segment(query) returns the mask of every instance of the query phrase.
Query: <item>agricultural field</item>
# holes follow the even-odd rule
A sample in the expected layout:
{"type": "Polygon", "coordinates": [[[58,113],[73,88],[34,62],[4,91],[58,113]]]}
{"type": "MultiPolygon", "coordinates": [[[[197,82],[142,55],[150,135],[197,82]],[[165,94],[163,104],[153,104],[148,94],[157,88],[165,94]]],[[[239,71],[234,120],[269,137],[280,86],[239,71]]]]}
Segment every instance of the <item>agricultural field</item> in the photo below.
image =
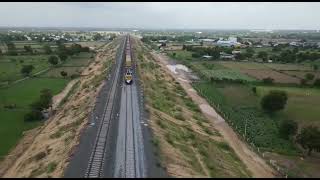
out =
{"type": "Polygon", "coordinates": [[[56,67],[54,67],[48,63],[48,59],[49,55],[29,55],[7,56],[0,56],[0,82],[13,81],[24,78],[20,72],[22,65],[32,65],[36,68],[32,72],[32,74],[48,69],[48,71],[42,73],[36,77],[30,78],[15,84],[9,84],[9,86],[3,87],[0,90],[0,115],[1,119],[0,124],[0,158],[6,155],[22,136],[23,131],[33,128],[42,123],[40,122],[24,122],[24,115],[31,111],[30,104],[36,101],[39,97],[41,90],[47,88],[51,90],[53,94],[59,93],[67,84],[71,80],[70,76],[74,74],[79,75],[82,71],[93,59],[93,53],[82,52],[80,54],[69,57],[64,63],[60,64],[56,67]],[[63,78],[60,74],[62,70],[68,73],[67,77],[63,78]],[[8,109],[4,107],[10,105],[15,105],[15,109],[8,109]]]}
{"type": "Polygon", "coordinates": [[[57,94],[65,87],[69,80],[64,79],[60,78],[61,79],[36,78],[32,78],[13,85],[8,88],[0,88],[0,115],[1,119],[0,124],[0,157],[4,156],[17,142],[21,137],[23,131],[34,127],[40,123],[33,122],[24,122],[23,118],[25,113],[29,112],[30,108],[29,105],[39,98],[40,92],[43,89],[47,88],[51,90],[53,94],[57,94]],[[11,105],[13,104],[17,105],[15,109],[9,110],[4,108],[5,105],[11,105]]]}
{"type": "Polygon", "coordinates": [[[45,55],[31,55],[27,56],[0,56],[0,81],[12,81],[23,78],[22,73],[21,75],[20,71],[23,65],[33,65],[34,67],[32,74],[36,73],[49,67],[49,64],[47,60],[49,56],[45,55]]]}
{"type": "Polygon", "coordinates": [[[268,77],[273,78],[275,83],[290,84],[300,84],[300,78],[295,77],[281,72],[282,69],[286,70],[290,70],[300,68],[300,66],[303,70],[303,68],[307,69],[309,67],[305,66],[295,65],[289,64],[289,65],[270,63],[261,63],[241,62],[217,62],[220,64],[228,68],[230,68],[234,70],[237,70],[243,74],[245,74],[254,78],[261,80],[268,77]]]}
{"type": "Polygon", "coordinates": [[[241,136],[245,136],[247,141],[254,144],[256,148],[257,146],[263,151],[268,151],[287,154],[295,154],[298,152],[294,146],[290,141],[280,138],[278,130],[279,118],[272,118],[263,112],[259,106],[260,98],[254,95],[250,88],[246,85],[218,83],[203,82],[205,83],[194,83],[194,87],[201,95],[205,97],[208,101],[228,122],[241,136]]]}
{"type": "MultiPolygon", "coordinates": [[[[103,42],[91,41],[87,41],[85,42],[77,42],[75,43],[79,44],[84,47],[91,47],[98,48],[108,43],[109,42],[103,42]]],[[[67,47],[72,45],[74,43],[65,43],[65,44],[67,47]]]]}
{"type": "Polygon", "coordinates": [[[257,93],[259,97],[261,97],[271,90],[282,90],[287,92],[288,96],[288,100],[286,108],[278,114],[281,119],[285,118],[286,119],[290,119],[296,121],[300,126],[313,125],[320,127],[319,111],[320,103],[320,89],[308,88],[285,87],[262,86],[257,86],[257,93]]]}
{"type": "Polygon", "coordinates": [[[93,58],[93,54],[92,53],[82,52],[78,55],[72,56],[72,57],[67,60],[67,61],[63,63],[63,66],[87,66],[93,58]]]}
{"type": "Polygon", "coordinates": [[[67,77],[70,77],[71,75],[75,75],[79,76],[84,68],[85,67],[56,67],[58,68],[53,68],[48,71],[40,76],[40,77],[57,78],[61,78],[62,76],[61,77],[61,72],[63,71],[67,73],[67,77]]]}
{"type": "MultiPolygon", "coordinates": [[[[43,48],[45,44],[46,46],[46,44],[50,46],[52,50],[55,50],[57,47],[58,46],[54,43],[50,43],[46,42],[42,43],[34,41],[12,41],[14,44],[18,52],[25,52],[24,47],[25,46],[31,46],[31,48],[35,51],[39,53],[44,53],[44,49],[43,48]]],[[[4,46],[6,46],[5,44],[4,46]]]]}
{"type": "Polygon", "coordinates": [[[216,80],[224,80],[222,79],[229,80],[240,80],[245,81],[252,82],[256,81],[256,79],[241,73],[238,71],[229,69],[224,67],[224,66],[217,64],[213,62],[202,62],[198,61],[190,62],[183,61],[184,64],[188,65],[188,67],[195,71],[199,72],[199,74],[203,77],[207,79],[211,79],[212,78],[216,80]]]}
{"type": "Polygon", "coordinates": [[[175,59],[180,60],[193,60],[194,58],[192,56],[192,52],[183,50],[179,50],[181,51],[175,51],[167,52],[169,56],[175,59]]]}
{"type": "Polygon", "coordinates": [[[313,71],[312,66],[308,65],[310,66],[305,65],[293,64],[284,64],[268,63],[264,63],[264,65],[272,69],[279,70],[288,70],[309,71],[313,71]]]}
{"type": "Polygon", "coordinates": [[[310,83],[312,84],[316,79],[320,78],[320,73],[318,70],[317,72],[313,71],[282,71],[282,73],[288,74],[288,75],[302,79],[305,79],[305,75],[309,73],[313,74],[314,75],[314,79],[308,82],[310,85],[310,83]]]}
{"type": "Polygon", "coordinates": [[[239,71],[226,68],[225,67],[215,63],[209,62],[193,62],[189,64],[191,65],[190,66],[193,70],[198,72],[203,76],[208,79],[213,78],[217,80],[224,80],[222,79],[229,80],[241,80],[249,82],[253,82],[257,80],[256,79],[241,73],[239,71]]]}

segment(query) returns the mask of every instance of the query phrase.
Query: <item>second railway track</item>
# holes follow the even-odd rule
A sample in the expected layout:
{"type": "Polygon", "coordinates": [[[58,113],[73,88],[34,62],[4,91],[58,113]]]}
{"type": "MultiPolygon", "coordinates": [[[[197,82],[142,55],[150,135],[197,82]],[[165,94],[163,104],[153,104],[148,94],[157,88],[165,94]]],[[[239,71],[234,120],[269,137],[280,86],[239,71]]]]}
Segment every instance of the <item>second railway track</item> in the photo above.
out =
{"type": "Polygon", "coordinates": [[[116,92],[119,81],[121,74],[120,75],[123,58],[123,49],[124,45],[122,44],[120,48],[120,53],[116,59],[119,61],[116,64],[115,75],[113,76],[110,84],[111,86],[110,92],[108,96],[107,101],[104,112],[102,118],[103,118],[100,124],[97,136],[95,142],[94,147],[92,151],[91,156],[89,160],[87,170],[86,169],[85,177],[92,178],[100,177],[102,173],[104,164],[106,147],[108,135],[110,127],[110,123],[112,116],[114,112],[114,108],[116,92]]]}

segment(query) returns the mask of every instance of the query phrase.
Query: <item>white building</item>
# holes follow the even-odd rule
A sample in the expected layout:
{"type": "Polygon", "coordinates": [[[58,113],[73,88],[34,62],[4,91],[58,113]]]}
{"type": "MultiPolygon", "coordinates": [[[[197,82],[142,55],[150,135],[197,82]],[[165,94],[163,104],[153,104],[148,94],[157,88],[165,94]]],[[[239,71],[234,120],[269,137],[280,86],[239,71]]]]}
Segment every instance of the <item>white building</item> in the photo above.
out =
{"type": "Polygon", "coordinates": [[[235,46],[239,46],[242,44],[238,42],[237,43],[237,38],[233,37],[229,37],[229,39],[227,40],[223,40],[221,37],[216,43],[216,45],[221,46],[228,47],[235,46]]]}

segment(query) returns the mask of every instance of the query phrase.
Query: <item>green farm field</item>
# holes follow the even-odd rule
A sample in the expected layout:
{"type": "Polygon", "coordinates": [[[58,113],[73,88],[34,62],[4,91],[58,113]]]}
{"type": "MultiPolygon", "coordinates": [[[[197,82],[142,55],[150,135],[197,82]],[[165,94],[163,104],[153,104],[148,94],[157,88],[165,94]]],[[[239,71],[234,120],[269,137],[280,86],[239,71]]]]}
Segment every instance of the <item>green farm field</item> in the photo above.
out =
{"type": "Polygon", "coordinates": [[[56,78],[60,78],[62,77],[61,74],[62,71],[67,72],[67,77],[70,77],[72,75],[80,75],[82,71],[85,68],[83,67],[56,67],[58,68],[53,68],[48,71],[40,76],[41,77],[48,77],[52,78],[52,77],[56,78]]]}
{"type": "Polygon", "coordinates": [[[252,143],[261,150],[281,153],[286,154],[295,154],[298,152],[290,141],[280,138],[278,127],[280,122],[279,117],[271,117],[262,111],[260,107],[260,98],[254,95],[249,86],[236,84],[223,83],[215,84],[208,82],[201,83],[194,83],[193,85],[196,90],[216,109],[241,136],[245,136],[249,143],[252,143]]]}
{"type": "Polygon", "coordinates": [[[257,92],[260,98],[265,94],[271,90],[282,90],[287,92],[288,96],[288,100],[286,108],[282,111],[278,113],[281,118],[291,119],[297,122],[302,126],[310,125],[312,124],[320,127],[319,111],[320,103],[320,89],[308,88],[285,87],[262,86],[257,86],[257,92]]]}
{"type": "Polygon", "coordinates": [[[25,113],[29,112],[29,105],[39,98],[40,91],[47,88],[51,90],[55,94],[59,93],[66,85],[68,82],[68,80],[64,79],[36,78],[32,78],[13,85],[8,88],[4,88],[0,89],[0,115],[1,119],[0,124],[0,156],[4,156],[16,143],[22,135],[23,131],[31,128],[36,126],[39,123],[24,122],[23,118],[25,113]],[[11,104],[16,104],[17,108],[13,110],[4,109],[4,105],[9,105],[11,104]]]}
{"type": "Polygon", "coordinates": [[[90,57],[92,57],[92,53],[82,52],[78,55],[72,56],[72,57],[67,60],[67,61],[63,63],[63,66],[87,66],[93,58],[90,57]]]}
{"type": "Polygon", "coordinates": [[[23,78],[22,73],[21,75],[20,71],[23,65],[33,65],[34,67],[32,74],[36,73],[49,67],[49,63],[47,62],[48,56],[46,55],[33,55],[31,56],[6,56],[0,57],[0,81],[12,81],[23,78]]]}

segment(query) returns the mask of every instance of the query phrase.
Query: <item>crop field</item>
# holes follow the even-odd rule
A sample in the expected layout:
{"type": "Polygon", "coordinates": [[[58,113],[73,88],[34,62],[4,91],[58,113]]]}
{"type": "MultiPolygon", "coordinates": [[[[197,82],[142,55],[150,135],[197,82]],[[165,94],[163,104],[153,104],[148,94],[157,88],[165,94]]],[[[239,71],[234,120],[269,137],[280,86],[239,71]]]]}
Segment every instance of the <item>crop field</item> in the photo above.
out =
{"type": "Polygon", "coordinates": [[[248,69],[246,70],[240,70],[243,74],[247,74],[247,75],[255,78],[261,80],[269,77],[273,79],[275,83],[292,84],[298,84],[300,83],[300,79],[295,77],[290,76],[283,73],[278,72],[273,70],[269,70],[265,69],[266,70],[260,70],[248,69]]]}
{"type": "MultiPolygon", "coordinates": [[[[287,74],[279,72],[280,70],[285,69],[295,69],[301,67],[298,65],[287,65],[289,66],[282,64],[260,63],[242,62],[217,62],[220,64],[228,68],[235,70],[237,70],[243,74],[245,74],[254,78],[261,80],[269,77],[274,79],[274,82],[278,83],[291,84],[300,84],[300,78],[295,77],[287,74]],[[277,67],[279,71],[275,71],[269,67],[277,67]]],[[[300,66],[303,67],[307,68],[307,66],[300,66]]]]}
{"type": "Polygon", "coordinates": [[[23,131],[31,128],[36,126],[39,123],[24,122],[23,118],[24,114],[30,110],[29,105],[37,99],[39,98],[40,92],[41,90],[46,88],[50,89],[55,94],[59,93],[66,85],[68,82],[68,80],[60,78],[61,79],[36,78],[32,78],[16,84],[4,89],[4,88],[0,89],[0,115],[1,119],[0,124],[0,157],[5,155],[17,142],[22,135],[23,131]],[[16,103],[16,108],[11,110],[5,109],[3,105],[11,105],[16,103]]]}
{"type": "Polygon", "coordinates": [[[247,62],[234,62],[222,61],[218,61],[217,64],[219,64],[228,68],[237,70],[248,69],[256,69],[254,70],[260,69],[258,70],[263,69],[270,69],[263,64],[263,63],[247,62]]]}
{"type": "Polygon", "coordinates": [[[279,137],[278,126],[278,122],[270,118],[269,116],[262,112],[258,106],[259,104],[259,98],[254,96],[250,89],[244,85],[216,84],[211,83],[198,83],[192,84],[195,88],[202,96],[206,98],[211,105],[217,110],[240,135],[245,137],[249,143],[252,143],[261,150],[270,151],[274,151],[280,153],[290,154],[294,154],[297,152],[292,143],[279,137]]]}
{"type": "MultiPolygon", "coordinates": [[[[77,42],[75,43],[82,45],[80,46],[89,47],[93,47],[97,48],[101,46],[106,44],[107,43],[109,42],[98,42],[94,41],[92,42],[88,41],[90,42],[77,42]]],[[[66,43],[65,42],[66,46],[70,46],[74,43],[66,43]]]]}
{"type": "Polygon", "coordinates": [[[320,127],[319,111],[320,103],[320,89],[308,88],[283,87],[261,86],[257,86],[257,94],[261,97],[265,94],[271,90],[282,90],[287,92],[288,96],[288,100],[286,108],[281,112],[279,112],[279,116],[283,118],[290,119],[294,120],[303,126],[312,124],[320,127]]]}
{"type": "Polygon", "coordinates": [[[0,81],[13,81],[24,77],[21,75],[20,71],[23,65],[33,65],[34,67],[33,71],[32,72],[33,74],[38,72],[49,67],[49,63],[47,62],[48,56],[46,55],[36,55],[32,56],[6,56],[0,57],[0,81]]]}
{"type": "Polygon", "coordinates": [[[291,76],[301,78],[299,79],[304,79],[306,74],[309,73],[313,74],[314,75],[314,79],[309,82],[312,83],[318,78],[320,78],[320,74],[319,70],[318,72],[310,71],[312,72],[304,71],[282,71],[282,72],[291,76]]]}
{"type": "Polygon", "coordinates": [[[239,71],[230,69],[224,67],[219,64],[208,62],[194,62],[190,65],[192,69],[198,72],[201,76],[203,76],[208,79],[213,78],[219,80],[227,79],[228,80],[242,80],[250,82],[256,81],[256,79],[241,73],[239,71]]]}
{"type": "Polygon", "coordinates": [[[172,51],[168,53],[170,57],[173,57],[174,59],[181,60],[190,60],[194,59],[192,57],[192,52],[181,50],[179,51],[172,51]],[[176,53],[175,54],[175,55],[172,54],[176,53]]]}
{"type": "MultiPolygon", "coordinates": [[[[24,52],[25,50],[24,51],[24,46],[31,46],[32,49],[38,52],[39,52],[43,53],[44,51],[43,47],[45,47],[43,46],[47,44],[52,48],[50,49],[54,50],[58,47],[57,46],[55,43],[51,43],[45,42],[47,43],[42,43],[34,41],[13,41],[18,52],[24,52]]],[[[4,46],[6,46],[5,44],[4,46]]]]}
{"type": "Polygon", "coordinates": [[[93,58],[90,57],[92,57],[92,53],[81,52],[80,54],[72,57],[66,61],[63,65],[64,66],[87,66],[93,58]]]}
{"type": "Polygon", "coordinates": [[[305,71],[312,70],[312,66],[303,65],[293,64],[282,64],[268,63],[264,63],[264,65],[270,68],[277,70],[294,70],[305,71]]]}
{"type": "Polygon", "coordinates": [[[56,67],[58,68],[53,68],[51,69],[47,72],[41,75],[40,77],[45,77],[56,78],[60,78],[62,77],[61,74],[62,71],[67,72],[67,77],[70,77],[72,75],[80,75],[82,71],[85,68],[83,67],[56,67]]]}

